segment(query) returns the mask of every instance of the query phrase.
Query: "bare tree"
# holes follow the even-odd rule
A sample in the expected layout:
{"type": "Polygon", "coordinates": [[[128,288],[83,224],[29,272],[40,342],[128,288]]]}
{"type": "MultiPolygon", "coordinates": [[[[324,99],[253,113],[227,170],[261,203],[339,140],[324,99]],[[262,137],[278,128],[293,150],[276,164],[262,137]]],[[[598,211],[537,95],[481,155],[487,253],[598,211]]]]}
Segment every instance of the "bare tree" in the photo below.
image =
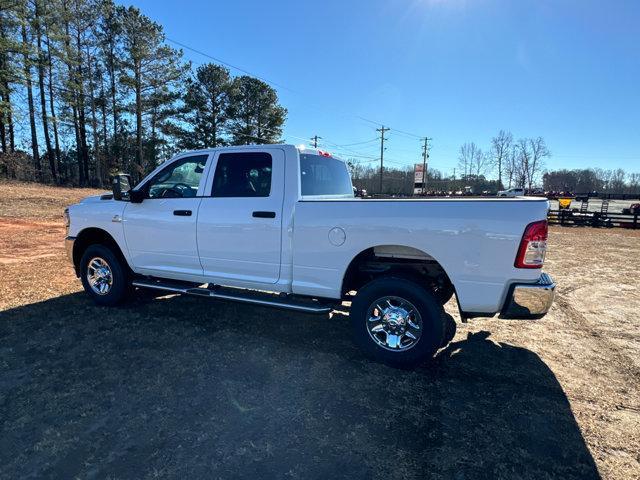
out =
{"type": "Polygon", "coordinates": [[[478,165],[483,163],[482,157],[483,157],[481,149],[480,150],[475,143],[472,142],[466,143],[461,146],[459,152],[459,159],[458,168],[464,172],[462,178],[465,178],[473,174],[478,174],[478,165]]]}
{"type": "Polygon", "coordinates": [[[492,169],[493,161],[490,153],[486,151],[486,153],[479,149],[478,150],[474,159],[473,168],[473,172],[476,176],[478,178],[482,176],[486,176],[492,169]]]}
{"type": "Polygon", "coordinates": [[[516,187],[526,188],[524,187],[528,184],[530,168],[532,154],[527,139],[520,139],[514,146],[512,150],[510,162],[510,185],[512,180],[516,187]]]}
{"type": "Polygon", "coordinates": [[[535,138],[528,139],[528,143],[530,148],[530,153],[527,159],[527,176],[528,188],[531,189],[537,178],[544,168],[544,159],[550,156],[550,152],[543,138],[539,136],[535,138]]]}
{"type": "Polygon", "coordinates": [[[629,188],[630,192],[628,193],[635,193],[640,192],[640,173],[635,173],[635,172],[629,174],[629,188]]]}
{"type": "Polygon", "coordinates": [[[507,188],[511,188],[514,177],[515,178],[517,149],[513,144],[508,152],[507,152],[504,163],[504,172],[508,180],[507,188]]]}
{"type": "Polygon", "coordinates": [[[612,171],[611,176],[609,182],[608,189],[614,192],[623,192],[625,185],[625,179],[626,175],[623,169],[618,168],[618,169],[612,171]]]}
{"type": "Polygon", "coordinates": [[[508,168],[505,164],[509,159],[513,142],[513,136],[509,131],[500,130],[496,136],[492,138],[490,153],[491,159],[498,169],[498,180],[501,187],[502,185],[502,174],[504,169],[508,168]]]}

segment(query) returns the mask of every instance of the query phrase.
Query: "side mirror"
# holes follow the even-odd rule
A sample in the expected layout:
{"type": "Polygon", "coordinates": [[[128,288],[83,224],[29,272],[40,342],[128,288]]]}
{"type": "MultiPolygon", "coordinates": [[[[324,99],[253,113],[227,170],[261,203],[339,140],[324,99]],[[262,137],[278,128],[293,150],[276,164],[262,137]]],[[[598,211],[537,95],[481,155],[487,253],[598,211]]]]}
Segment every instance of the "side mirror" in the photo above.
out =
{"type": "Polygon", "coordinates": [[[142,203],[142,202],[146,196],[146,192],[143,190],[130,190],[129,193],[129,199],[131,203],[142,203]]]}
{"type": "Polygon", "coordinates": [[[113,177],[112,184],[112,189],[114,201],[115,200],[121,201],[119,200],[127,199],[131,190],[132,184],[130,175],[124,174],[118,174],[113,177]]]}

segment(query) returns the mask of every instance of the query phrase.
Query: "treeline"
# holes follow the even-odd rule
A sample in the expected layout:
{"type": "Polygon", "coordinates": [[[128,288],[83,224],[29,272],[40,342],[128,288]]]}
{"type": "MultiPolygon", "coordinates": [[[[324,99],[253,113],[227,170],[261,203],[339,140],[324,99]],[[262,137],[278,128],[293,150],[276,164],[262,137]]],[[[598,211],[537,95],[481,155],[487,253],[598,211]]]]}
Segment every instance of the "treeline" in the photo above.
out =
{"type": "MultiPolygon", "coordinates": [[[[521,138],[516,141],[510,132],[502,130],[491,139],[489,147],[483,150],[474,142],[466,142],[459,148],[458,164],[450,176],[444,176],[440,171],[428,168],[427,173],[426,192],[439,193],[462,191],[469,186],[476,195],[485,192],[495,193],[503,188],[520,187],[531,189],[540,183],[545,166],[545,162],[551,155],[543,137],[521,138]]],[[[403,170],[385,168],[382,193],[412,195],[414,190],[414,177],[413,166],[403,170]]],[[[364,188],[371,193],[380,193],[379,169],[353,162],[352,175],[359,188],[364,188]]]]}
{"type": "Polygon", "coordinates": [[[597,192],[604,193],[640,194],[640,173],[631,173],[627,174],[623,169],[608,170],[596,168],[597,169],[581,169],[548,171],[543,176],[543,181],[544,189],[550,191],[562,192],[583,193],[597,192]]]}
{"type": "Polygon", "coordinates": [[[144,15],[136,8],[119,6],[110,0],[0,0],[0,176],[45,182],[102,186],[115,171],[126,171],[139,178],[178,149],[212,147],[231,144],[280,142],[287,111],[279,103],[275,90],[261,80],[248,76],[232,77],[228,69],[214,64],[202,65],[194,72],[180,50],[171,47],[166,41],[162,27],[144,15]]]}
{"type": "Polygon", "coordinates": [[[602,192],[626,194],[640,193],[640,173],[627,173],[621,169],[603,169],[599,168],[550,170],[545,169],[545,161],[552,155],[542,137],[522,138],[516,141],[510,132],[501,130],[490,142],[490,147],[484,152],[474,143],[466,143],[460,147],[458,168],[462,179],[468,180],[468,184],[473,186],[476,179],[482,180],[494,174],[504,188],[523,187],[530,190],[534,187],[542,186],[545,191],[582,193],[593,192],[602,192]]]}
{"type": "Polygon", "coordinates": [[[486,178],[490,174],[496,174],[500,188],[523,187],[530,189],[538,183],[544,170],[545,160],[552,155],[542,137],[522,138],[516,141],[510,132],[501,130],[498,134],[491,139],[489,148],[484,151],[473,142],[463,144],[460,148],[458,167],[460,178],[467,180],[472,184],[474,180],[486,178]]]}
{"type": "MultiPolygon", "coordinates": [[[[413,166],[402,169],[385,167],[383,178],[383,189],[380,193],[380,169],[370,165],[349,161],[352,180],[358,190],[365,189],[368,194],[378,194],[404,196],[410,196],[414,195],[415,177],[413,166]]],[[[490,180],[482,175],[478,176],[470,174],[465,178],[455,178],[451,176],[444,176],[438,169],[428,169],[426,189],[428,194],[440,195],[462,191],[468,186],[472,186],[474,194],[481,194],[485,191],[495,193],[501,188],[497,180],[490,180]]]]}

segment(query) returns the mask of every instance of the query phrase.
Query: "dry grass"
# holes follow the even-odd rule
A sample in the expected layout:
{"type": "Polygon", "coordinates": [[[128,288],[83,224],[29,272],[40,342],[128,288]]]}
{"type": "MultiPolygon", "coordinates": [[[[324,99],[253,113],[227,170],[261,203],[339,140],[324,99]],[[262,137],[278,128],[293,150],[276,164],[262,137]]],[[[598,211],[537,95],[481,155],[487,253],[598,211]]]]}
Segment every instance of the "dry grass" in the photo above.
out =
{"type": "Polygon", "coordinates": [[[26,219],[49,220],[61,220],[64,208],[70,204],[74,203],[87,196],[105,193],[105,190],[101,190],[86,188],[67,188],[31,183],[25,183],[0,180],[0,218],[4,217],[26,219]]]}
{"type": "Polygon", "coordinates": [[[640,231],[552,228],[547,269],[559,283],[558,301],[548,316],[535,323],[480,318],[459,326],[455,341],[429,365],[413,371],[399,371],[365,360],[349,341],[347,319],[339,314],[330,318],[299,315],[220,302],[178,297],[144,300],[116,309],[97,308],[83,295],[63,252],[61,212],[65,205],[94,192],[0,182],[0,478],[51,477],[374,478],[593,478],[622,479],[640,478],[640,353],[639,312],[640,231]]]}

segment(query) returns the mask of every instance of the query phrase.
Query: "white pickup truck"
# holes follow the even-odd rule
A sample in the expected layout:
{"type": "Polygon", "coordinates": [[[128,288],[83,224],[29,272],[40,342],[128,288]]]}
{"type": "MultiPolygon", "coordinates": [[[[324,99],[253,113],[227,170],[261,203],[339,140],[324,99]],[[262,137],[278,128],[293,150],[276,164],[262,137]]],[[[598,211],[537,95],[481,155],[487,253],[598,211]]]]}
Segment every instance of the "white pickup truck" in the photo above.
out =
{"type": "Polygon", "coordinates": [[[499,313],[506,318],[541,318],[552,305],[555,287],[552,279],[541,271],[546,251],[548,202],[544,199],[441,199],[397,200],[355,198],[347,164],[325,152],[288,145],[259,145],[221,148],[182,153],[164,163],[131,189],[126,174],[115,177],[112,194],[88,198],[65,210],[68,229],[66,249],[86,292],[100,305],[113,305],[124,300],[133,289],[145,288],[322,314],[349,301],[354,340],[371,356],[395,365],[414,365],[430,357],[449,341],[443,305],[455,294],[462,319],[499,313]]]}
{"type": "Polygon", "coordinates": [[[515,188],[510,188],[506,190],[498,191],[497,194],[498,197],[514,197],[523,196],[525,195],[525,191],[523,187],[513,187],[515,188]]]}

